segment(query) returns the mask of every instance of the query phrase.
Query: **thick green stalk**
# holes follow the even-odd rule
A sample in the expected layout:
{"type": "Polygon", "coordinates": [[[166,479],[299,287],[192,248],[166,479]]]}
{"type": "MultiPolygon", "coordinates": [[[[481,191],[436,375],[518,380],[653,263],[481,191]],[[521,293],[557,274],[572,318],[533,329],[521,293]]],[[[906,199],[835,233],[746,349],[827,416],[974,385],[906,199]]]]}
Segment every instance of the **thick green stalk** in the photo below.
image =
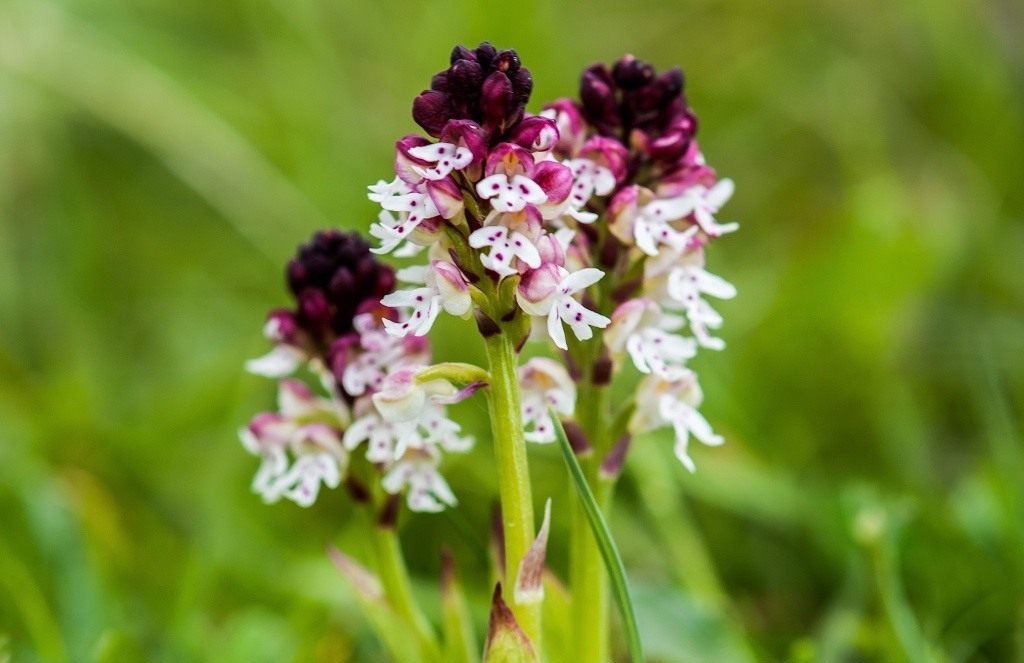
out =
{"type": "MultiPolygon", "coordinates": [[[[511,600],[513,596],[518,566],[534,541],[534,520],[517,371],[517,357],[511,340],[505,331],[486,338],[485,343],[490,372],[489,409],[497,468],[502,515],[505,552],[505,568],[504,595],[511,600]]],[[[538,656],[541,650],[540,603],[525,605],[516,603],[513,598],[510,604],[520,627],[533,644],[538,656]]]]}
{"type": "Polygon", "coordinates": [[[425,661],[441,661],[440,652],[435,632],[417,604],[413,595],[409,576],[401,549],[398,537],[393,527],[373,524],[370,539],[376,564],[376,569],[385,593],[385,597],[396,613],[406,620],[413,629],[425,661]]]}
{"type": "MultiPolygon", "coordinates": [[[[607,575],[601,555],[585,512],[578,499],[573,499],[572,538],[570,544],[570,585],[572,593],[573,631],[575,635],[575,657],[578,663],[606,663],[609,659],[608,645],[609,635],[609,592],[607,575]]],[[[579,459],[586,479],[602,512],[607,512],[611,500],[613,483],[599,477],[599,466],[608,446],[604,433],[608,423],[604,420],[607,406],[607,388],[593,385],[588,376],[581,382],[576,411],[577,422],[593,447],[589,456],[579,459]]]]}

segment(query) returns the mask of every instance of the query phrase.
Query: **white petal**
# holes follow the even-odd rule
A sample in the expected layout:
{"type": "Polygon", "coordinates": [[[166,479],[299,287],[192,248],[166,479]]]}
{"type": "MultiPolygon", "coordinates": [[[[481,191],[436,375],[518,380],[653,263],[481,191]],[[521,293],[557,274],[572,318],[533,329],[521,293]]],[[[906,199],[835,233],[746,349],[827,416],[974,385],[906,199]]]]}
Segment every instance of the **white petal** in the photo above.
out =
{"type": "Polygon", "coordinates": [[[677,220],[689,214],[694,208],[694,202],[692,198],[688,196],[683,196],[677,198],[655,201],[648,204],[643,208],[642,213],[645,217],[665,222],[677,220]]]}
{"type": "Polygon", "coordinates": [[[718,181],[710,190],[706,195],[705,199],[708,205],[716,210],[720,208],[730,199],[734,192],[735,188],[734,182],[730,179],[726,178],[718,181]]]}
{"type": "Polygon", "coordinates": [[[680,436],[678,432],[674,448],[674,453],[679,460],[689,472],[693,473],[696,471],[696,467],[692,459],[688,454],[688,441],[686,435],[680,436]]]}
{"type": "Polygon", "coordinates": [[[422,284],[426,283],[426,276],[428,272],[428,265],[415,265],[399,269],[396,273],[397,280],[407,283],[422,284]]]}
{"type": "MultiPolygon", "coordinates": [[[[416,330],[413,335],[421,337],[426,335],[432,327],[440,311],[440,296],[431,296],[429,304],[421,320],[416,325],[416,330]]],[[[424,312],[419,310],[413,315],[419,315],[424,312]]]]}
{"type": "Polygon", "coordinates": [[[634,226],[634,237],[635,245],[644,253],[651,256],[655,256],[659,253],[653,237],[651,224],[645,219],[641,217],[636,219],[634,226]]]}
{"type": "Polygon", "coordinates": [[[508,179],[506,175],[498,173],[485,178],[478,182],[476,188],[478,195],[485,199],[493,197],[497,195],[502,191],[506,190],[508,179]]]}
{"type": "Polygon", "coordinates": [[[503,226],[484,226],[471,233],[468,238],[470,246],[477,249],[488,246],[492,246],[504,240],[508,233],[508,229],[503,226]]]}
{"type": "Polygon", "coordinates": [[[685,417],[685,424],[695,437],[703,443],[710,446],[718,446],[724,443],[724,438],[718,434],[714,433],[709,423],[696,409],[690,408],[685,417]]]}
{"type": "Polygon", "coordinates": [[[559,313],[557,303],[551,310],[548,315],[547,322],[548,333],[557,347],[563,350],[568,350],[564,331],[559,313]]]}
{"type": "Polygon", "coordinates": [[[455,150],[455,146],[449,143],[439,142],[409,149],[409,154],[416,158],[424,161],[435,162],[439,161],[445,156],[453,157],[455,150]]]}
{"type": "Polygon", "coordinates": [[[512,179],[512,185],[515,187],[516,195],[526,202],[532,204],[539,204],[547,201],[547,195],[541,187],[537,183],[525,176],[521,175],[515,175],[512,179]]]}
{"type": "Polygon", "coordinates": [[[570,294],[578,292],[598,282],[604,276],[604,272],[595,268],[583,268],[566,276],[559,284],[559,290],[566,294],[570,294]]]}
{"type": "Polygon", "coordinates": [[[515,256],[534,269],[540,267],[541,263],[540,255],[534,244],[524,235],[518,232],[512,232],[509,238],[511,249],[515,256]]]}
{"type": "Polygon", "coordinates": [[[278,378],[287,376],[295,372],[305,360],[305,353],[300,349],[294,346],[284,344],[280,344],[264,356],[249,360],[245,363],[245,367],[248,372],[270,378],[278,378]]]}
{"type": "Polygon", "coordinates": [[[611,171],[607,168],[598,165],[594,179],[594,188],[596,193],[601,196],[609,194],[614,188],[616,183],[615,178],[611,171]]]}

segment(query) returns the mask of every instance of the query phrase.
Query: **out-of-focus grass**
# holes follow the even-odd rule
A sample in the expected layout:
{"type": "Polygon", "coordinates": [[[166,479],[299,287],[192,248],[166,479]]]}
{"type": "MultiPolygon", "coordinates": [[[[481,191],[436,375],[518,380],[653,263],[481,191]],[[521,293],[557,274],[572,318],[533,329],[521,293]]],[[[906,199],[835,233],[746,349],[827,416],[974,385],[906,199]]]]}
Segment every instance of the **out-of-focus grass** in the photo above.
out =
{"type": "MultiPolygon", "coordinates": [[[[631,51],[662,66],[684,65],[709,160],[740,184],[728,216],[742,221],[742,232],[715,246],[711,267],[736,281],[742,296],[725,304],[727,352],[699,358],[709,419],[729,438],[725,448],[694,451],[700,470],[692,477],[674,464],[664,436],[638,441],[612,522],[636,587],[647,650],[662,661],[1006,661],[1024,658],[1024,280],[1024,31],[1024,9],[1009,1],[868,2],[540,3],[201,2],[197,0],[4,0],[0,13],[0,660],[310,661],[377,660],[382,656],[352,598],[322,554],[327,541],[361,554],[359,531],[340,492],[307,511],[288,504],[266,507],[247,491],[253,463],[235,441],[235,429],[271,399],[271,385],[240,373],[242,360],[264,350],[258,331],[265,310],[284,301],[280,266],[296,244],[323,224],[364,229],[374,214],[362,187],[388,171],[393,139],[412,129],[408,105],[456,43],[486,39],[517,48],[535,75],[537,101],[573,93],[580,68],[631,51]]],[[[437,550],[452,546],[481,620],[488,591],[484,533],[465,526],[486,521],[494,491],[487,443],[448,467],[463,506],[453,515],[406,518],[404,530],[422,544],[408,549],[424,600],[436,613],[437,550]]],[[[564,573],[566,478],[556,454],[540,448],[533,453],[537,499],[555,498],[552,564],[564,573]]],[[[446,321],[434,333],[438,356],[466,358],[458,322],[446,321]]],[[[468,426],[481,433],[481,406],[459,406],[468,426]]]]}

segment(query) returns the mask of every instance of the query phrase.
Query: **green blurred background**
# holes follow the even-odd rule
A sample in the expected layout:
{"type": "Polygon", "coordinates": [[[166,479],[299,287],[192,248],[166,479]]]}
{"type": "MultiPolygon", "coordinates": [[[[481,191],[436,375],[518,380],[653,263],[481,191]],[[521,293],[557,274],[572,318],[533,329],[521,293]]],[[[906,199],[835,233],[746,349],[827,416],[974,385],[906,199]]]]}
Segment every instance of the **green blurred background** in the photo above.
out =
{"type": "MultiPolygon", "coordinates": [[[[271,406],[273,385],[242,373],[242,361],[266,350],[259,332],[266,309],[285,303],[281,266],[298,243],[320,227],[366,228],[375,214],[363,187],[389,171],[393,140],[412,129],[410,101],[445,64],[452,44],[486,40],[517,49],[536,78],[533,111],[544,100],[573,93],[582,67],[629,51],[662,67],[683,65],[708,160],[739,186],[724,218],[741,220],[742,230],[713,247],[710,267],[737,283],[741,297],[722,305],[728,350],[699,357],[708,417],[729,442],[722,449],[695,449],[699,472],[691,477],[672,458],[669,440],[655,435],[636,443],[612,521],[635,586],[647,649],[657,661],[1022,661],[1024,653],[1024,129],[1024,6],[1011,0],[632,3],[357,2],[322,0],[0,0],[0,661],[375,661],[384,657],[346,587],[322,554],[329,541],[361,557],[360,527],[341,492],[327,493],[313,509],[261,504],[248,485],[257,463],[240,448],[235,431],[252,413],[271,406]]],[[[463,505],[450,515],[405,517],[402,524],[422,600],[435,611],[438,550],[452,546],[482,623],[486,612],[486,531],[494,470],[477,402],[459,410],[482,444],[446,471],[463,505]]],[[[533,449],[537,499],[555,498],[552,567],[565,572],[567,477],[553,449],[533,449]]],[[[448,320],[433,333],[438,357],[480,357],[458,340],[465,327],[448,320]]]]}

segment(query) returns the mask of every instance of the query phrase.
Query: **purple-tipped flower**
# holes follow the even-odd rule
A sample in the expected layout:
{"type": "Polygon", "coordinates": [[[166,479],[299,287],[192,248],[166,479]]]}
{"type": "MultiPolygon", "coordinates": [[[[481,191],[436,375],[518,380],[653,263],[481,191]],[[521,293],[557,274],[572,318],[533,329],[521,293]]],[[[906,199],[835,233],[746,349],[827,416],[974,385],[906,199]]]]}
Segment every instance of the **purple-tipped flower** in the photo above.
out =
{"type": "Polygon", "coordinates": [[[335,230],[327,230],[316,233],[310,241],[300,247],[297,256],[288,263],[286,273],[289,288],[298,301],[295,321],[312,339],[324,347],[330,338],[344,335],[353,331],[353,321],[357,312],[377,305],[381,297],[392,291],[396,276],[391,268],[377,261],[370,251],[369,244],[355,233],[346,233],[335,230]]]}
{"type": "Polygon", "coordinates": [[[653,161],[672,164],[684,156],[697,128],[696,117],[686,103],[684,93],[684,79],[681,69],[675,68],[658,75],[652,66],[628,54],[617,61],[610,70],[602,64],[593,65],[582,74],[580,86],[580,96],[583,115],[602,135],[618,137],[625,143],[639,150],[653,161]]]}
{"type": "Polygon", "coordinates": [[[451,120],[471,120],[482,127],[488,136],[497,137],[512,128],[521,120],[532,89],[533,82],[529,70],[522,66],[518,54],[513,50],[499,51],[487,41],[472,50],[457,45],[452,52],[450,66],[433,77],[430,89],[420,94],[413,103],[413,118],[426,132],[435,137],[440,137],[451,120]]]}

